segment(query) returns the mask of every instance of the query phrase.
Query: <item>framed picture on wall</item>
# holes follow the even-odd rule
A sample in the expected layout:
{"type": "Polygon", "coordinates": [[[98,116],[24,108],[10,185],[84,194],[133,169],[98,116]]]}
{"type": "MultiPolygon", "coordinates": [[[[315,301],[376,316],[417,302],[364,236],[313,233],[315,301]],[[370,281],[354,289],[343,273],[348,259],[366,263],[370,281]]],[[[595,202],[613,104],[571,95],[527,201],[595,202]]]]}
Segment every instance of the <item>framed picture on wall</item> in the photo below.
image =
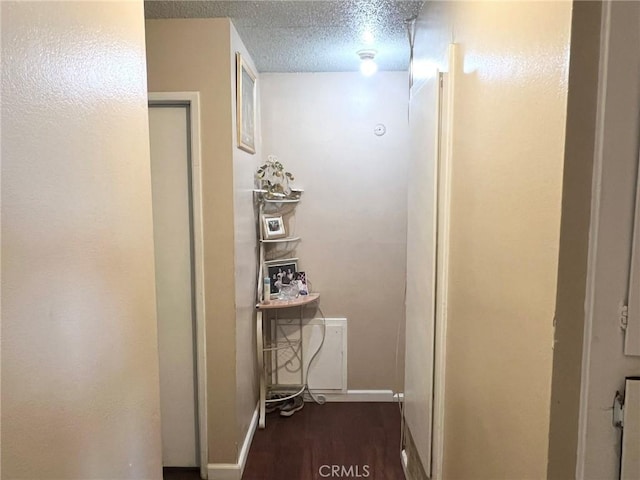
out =
{"type": "Polygon", "coordinates": [[[262,219],[263,239],[268,240],[286,237],[286,231],[283,219],[281,215],[262,215],[262,219]]]}
{"type": "Polygon", "coordinates": [[[249,67],[244,61],[240,52],[236,52],[236,109],[237,147],[251,154],[255,154],[256,97],[256,77],[249,67]]]}

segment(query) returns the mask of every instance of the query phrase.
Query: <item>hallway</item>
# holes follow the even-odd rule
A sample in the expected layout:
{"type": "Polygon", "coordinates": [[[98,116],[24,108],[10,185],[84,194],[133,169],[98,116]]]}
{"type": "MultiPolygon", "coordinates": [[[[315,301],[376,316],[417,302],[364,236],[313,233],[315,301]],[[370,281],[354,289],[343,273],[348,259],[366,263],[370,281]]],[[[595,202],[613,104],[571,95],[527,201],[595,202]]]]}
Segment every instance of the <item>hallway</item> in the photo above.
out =
{"type": "Polygon", "coordinates": [[[7,479],[68,480],[105,479],[161,480],[165,464],[201,468],[167,471],[165,480],[221,480],[363,478],[393,479],[430,480],[525,479],[640,479],[639,437],[632,434],[640,394],[630,379],[640,375],[640,53],[640,1],[268,0],[54,2],[2,1],[1,256],[1,477],[7,479]],[[156,183],[148,101],[180,109],[180,177],[171,171],[156,183]],[[295,387],[312,389],[335,403],[309,405],[288,419],[272,413],[264,430],[265,396],[295,387]],[[270,302],[286,270],[288,280],[306,284],[307,299],[270,302]],[[278,179],[264,185],[263,163],[279,157],[278,179]],[[626,400],[622,422],[612,421],[613,396],[626,400]],[[180,201],[163,192],[164,177],[180,183],[180,201]],[[156,196],[179,218],[159,222],[156,196]],[[182,401],[168,416],[163,391],[182,401]],[[158,282],[158,256],[174,269],[158,282]],[[185,327],[179,335],[162,331],[162,320],[185,327]],[[176,461],[170,443],[190,452],[176,461]],[[174,234],[182,246],[160,246],[174,234]]]}

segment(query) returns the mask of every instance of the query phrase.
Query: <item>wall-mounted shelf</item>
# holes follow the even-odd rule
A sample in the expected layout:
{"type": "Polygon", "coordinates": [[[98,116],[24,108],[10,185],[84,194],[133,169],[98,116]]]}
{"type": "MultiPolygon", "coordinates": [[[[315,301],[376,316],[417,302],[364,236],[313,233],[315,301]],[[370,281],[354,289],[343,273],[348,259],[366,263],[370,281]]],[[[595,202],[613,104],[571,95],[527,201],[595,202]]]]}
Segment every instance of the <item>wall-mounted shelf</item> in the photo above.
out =
{"type": "Polygon", "coordinates": [[[271,303],[264,303],[262,302],[256,305],[256,308],[260,310],[280,309],[304,306],[315,302],[319,299],[320,295],[319,293],[312,293],[307,295],[301,295],[297,298],[286,300],[282,300],[274,299],[269,302],[271,303]]]}
{"type": "Polygon", "coordinates": [[[283,203],[298,203],[300,200],[304,190],[300,189],[291,189],[292,195],[289,197],[285,196],[279,197],[275,197],[267,196],[268,193],[267,190],[258,189],[254,189],[254,194],[261,202],[268,203],[274,203],[278,204],[283,203]]]}
{"type": "Polygon", "coordinates": [[[259,241],[262,243],[282,243],[295,242],[301,240],[301,237],[297,236],[295,237],[288,237],[276,239],[268,239],[270,240],[262,239],[259,241]]]}

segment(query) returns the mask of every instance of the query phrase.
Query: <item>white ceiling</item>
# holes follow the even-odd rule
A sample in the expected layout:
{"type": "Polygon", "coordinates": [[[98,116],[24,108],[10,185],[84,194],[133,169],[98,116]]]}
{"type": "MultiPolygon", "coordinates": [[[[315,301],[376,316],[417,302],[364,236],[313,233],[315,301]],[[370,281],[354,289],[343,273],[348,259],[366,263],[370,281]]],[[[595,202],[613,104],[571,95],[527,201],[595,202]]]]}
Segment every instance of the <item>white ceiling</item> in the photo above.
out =
{"type": "Polygon", "coordinates": [[[391,0],[247,0],[225,1],[204,0],[186,1],[146,0],[145,5],[145,16],[150,19],[165,18],[199,18],[230,17],[243,40],[260,72],[304,72],[357,71],[360,63],[356,51],[364,48],[377,50],[376,62],[381,70],[404,70],[408,69],[409,51],[408,35],[404,23],[419,13],[424,0],[395,1],[391,0]],[[366,39],[369,31],[374,38],[366,39]]]}

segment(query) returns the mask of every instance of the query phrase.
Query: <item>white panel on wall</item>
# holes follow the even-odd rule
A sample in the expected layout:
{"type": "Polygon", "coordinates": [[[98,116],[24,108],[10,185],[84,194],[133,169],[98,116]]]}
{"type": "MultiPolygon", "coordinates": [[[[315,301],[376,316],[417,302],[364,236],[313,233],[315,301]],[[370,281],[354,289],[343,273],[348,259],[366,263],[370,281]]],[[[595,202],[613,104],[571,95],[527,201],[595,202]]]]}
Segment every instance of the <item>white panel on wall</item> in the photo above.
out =
{"type": "Polygon", "coordinates": [[[323,319],[315,319],[304,321],[301,330],[298,319],[281,319],[272,321],[272,328],[273,338],[280,344],[289,341],[297,346],[279,350],[272,357],[273,381],[283,385],[295,385],[303,383],[306,375],[310,360],[318,348],[322,345],[311,366],[308,379],[309,387],[314,391],[347,391],[347,318],[334,318],[326,319],[326,334],[323,343],[323,319]],[[302,334],[302,345],[298,344],[302,334]],[[301,371],[300,358],[304,369],[301,371]]]}

